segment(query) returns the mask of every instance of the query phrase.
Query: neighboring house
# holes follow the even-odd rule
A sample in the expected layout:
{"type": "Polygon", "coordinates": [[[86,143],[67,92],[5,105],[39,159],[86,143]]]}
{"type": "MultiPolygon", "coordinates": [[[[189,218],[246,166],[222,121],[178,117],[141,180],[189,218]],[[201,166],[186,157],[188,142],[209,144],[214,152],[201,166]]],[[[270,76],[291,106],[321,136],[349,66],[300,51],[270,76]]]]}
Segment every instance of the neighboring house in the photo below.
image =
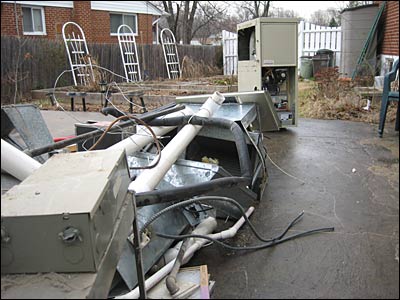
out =
{"type": "Polygon", "coordinates": [[[152,4],[148,1],[1,1],[1,35],[17,36],[19,31],[20,36],[28,37],[54,39],[62,38],[62,25],[69,21],[75,22],[81,26],[88,42],[105,43],[117,43],[117,28],[122,24],[127,24],[132,28],[136,36],[136,42],[145,44],[158,43],[158,21],[165,13],[152,4]]]}
{"type": "Polygon", "coordinates": [[[205,44],[210,45],[222,45],[222,33],[218,33],[216,34],[212,34],[206,38],[205,44]]]}
{"type": "Polygon", "coordinates": [[[374,3],[378,3],[380,6],[384,2],[386,2],[385,10],[382,16],[379,28],[378,34],[380,42],[378,48],[378,55],[380,55],[381,61],[381,73],[382,75],[388,72],[392,65],[393,61],[399,58],[399,1],[374,1],[374,3]]]}

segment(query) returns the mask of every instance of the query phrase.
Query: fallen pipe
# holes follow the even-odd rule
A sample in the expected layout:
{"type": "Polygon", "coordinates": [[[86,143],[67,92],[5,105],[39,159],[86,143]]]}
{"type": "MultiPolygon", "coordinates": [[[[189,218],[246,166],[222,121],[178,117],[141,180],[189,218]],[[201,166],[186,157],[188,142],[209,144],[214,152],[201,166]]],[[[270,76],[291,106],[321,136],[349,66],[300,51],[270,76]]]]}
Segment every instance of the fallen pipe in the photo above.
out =
{"type": "Polygon", "coordinates": [[[13,176],[18,179],[22,181],[26,178],[36,170],[41,167],[41,163],[40,163],[26,154],[7,142],[1,139],[1,169],[5,171],[13,176]]]}
{"type": "Polygon", "coordinates": [[[169,202],[176,201],[176,199],[185,199],[199,195],[219,190],[223,188],[245,187],[249,185],[251,181],[247,178],[241,177],[226,177],[214,179],[210,181],[193,184],[177,187],[170,189],[155,190],[147,192],[139,193],[135,193],[136,203],[137,207],[169,202]]]}
{"type": "MultiPolygon", "coordinates": [[[[209,217],[202,222],[191,234],[199,234],[200,231],[210,236],[223,236],[232,237],[231,234],[236,234],[239,228],[243,225],[245,221],[244,217],[241,217],[235,224],[232,228],[234,228],[233,230],[229,229],[224,231],[219,234],[215,234],[211,235],[210,234],[216,227],[216,219],[209,217]]],[[[149,290],[170,273],[176,259],[173,259],[161,269],[146,280],[145,285],[146,290],[149,290]]],[[[200,249],[203,245],[207,243],[207,240],[199,238],[191,239],[192,243],[187,250],[184,255],[183,260],[183,264],[187,263],[192,257],[196,251],[200,249]]],[[[135,299],[139,298],[139,288],[137,287],[126,294],[115,297],[115,299],[135,299]]],[[[255,207],[250,207],[245,214],[249,217],[253,212],[255,207]]]]}
{"type": "MultiPolygon", "coordinates": [[[[60,149],[73,144],[81,142],[88,139],[97,137],[103,134],[104,130],[98,129],[80,135],[73,138],[61,141],[48,145],[43,146],[33,149],[24,151],[28,156],[35,157],[55,150],[60,149]]],[[[140,119],[146,122],[155,118],[161,116],[175,112],[184,109],[184,106],[180,105],[177,105],[173,107],[167,106],[165,109],[152,111],[138,116],[140,119]]],[[[109,132],[115,131],[125,127],[135,125],[135,121],[126,121],[111,129],[109,132]]],[[[178,113],[172,116],[180,116],[178,113]]]]}
{"type": "MultiPolygon", "coordinates": [[[[203,127],[198,125],[186,124],[167,145],[162,151],[160,160],[155,168],[149,169],[144,171],[128,186],[128,191],[137,193],[150,191],[154,189],[168,171],[195,136],[201,129],[203,127]]],[[[225,99],[223,95],[216,91],[201,107],[195,116],[204,117],[211,117],[215,111],[219,108],[225,99]]]]}
{"type": "MultiPolygon", "coordinates": [[[[115,144],[107,149],[113,150],[120,149],[125,149],[126,155],[128,156],[140,150],[145,146],[153,141],[153,137],[150,133],[148,129],[143,126],[137,126],[137,133],[115,144]]],[[[177,127],[177,126],[163,126],[151,127],[156,136],[163,136],[177,127]]],[[[166,115],[165,118],[175,117],[180,116],[190,115],[194,112],[189,108],[182,109],[183,110],[166,115]]]]}

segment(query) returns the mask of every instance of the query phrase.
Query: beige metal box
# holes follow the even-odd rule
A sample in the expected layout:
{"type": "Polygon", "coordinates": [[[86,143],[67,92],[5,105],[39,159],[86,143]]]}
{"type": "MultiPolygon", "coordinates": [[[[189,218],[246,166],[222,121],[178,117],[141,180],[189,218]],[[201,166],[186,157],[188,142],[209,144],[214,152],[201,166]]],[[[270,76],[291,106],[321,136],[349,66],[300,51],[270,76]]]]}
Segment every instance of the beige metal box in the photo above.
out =
{"type": "Polygon", "coordinates": [[[297,125],[298,114],[297,109],[298,87],[297,71],[298,65],[297,61],[298,51],[298,35],[297,33],[299,20],[295,18],[258,18],[237,25],[238,37],[238,92],[246,92],[264,90],[270,94],[272,100],[279,119],[278,127],[285,127],[297,125]]]}
{"type": "MultiPolygon", "coordinates": [[[[115,237],[114,228],[121,218],[122,207],[126,204],[127,190],[130,179],[124,150],[102,150],[98,151],[58,154],[49,159],[45,164],[25,180],[2,196],[1,203],[1,269],[2,273],[70,272],[96,272],[111,242],[115,237]]],[[[126,235],[118,237],[121,243],[126,239],[126,235]]]]}

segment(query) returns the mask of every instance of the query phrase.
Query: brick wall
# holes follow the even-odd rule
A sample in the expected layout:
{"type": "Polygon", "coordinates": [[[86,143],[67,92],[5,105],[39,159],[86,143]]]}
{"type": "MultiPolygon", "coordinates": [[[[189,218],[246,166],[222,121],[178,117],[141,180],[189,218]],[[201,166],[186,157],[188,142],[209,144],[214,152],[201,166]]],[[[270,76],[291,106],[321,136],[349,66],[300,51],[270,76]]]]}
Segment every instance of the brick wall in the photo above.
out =
{"type": "MultiPolygon", "coordinates": [[[[91,25],[91,35],[90,40],[88,35],[85,30],[85,34],[89,42],[104,43],[118,43],[118,40],[117,36],[110,36],[110,13],[106,11],[99,11],[93,10],[91,13],[92,20],[91,25]]],[[[142,39],[144,44],[152,44],[153,35],[152,30],[152,15],[138,14],[137,17],[138,30],[138,34],[135,38],[136,42],[140,44],[142,39]]]]}
{"type": "MultiPolygon", "coordinates": [[[[15,19],[14,4],[2,3],[1,4],[1,35],[17,35],[16,23],[15,19]]],[[[21,6],[17,4],[17,9],[18,21],[20,33],[22,33],[22,15],[21,6]]]]}
{"type": "MultiPolygon", "coordinates": [[[[62,25],[69,21],[73,21],[79,24],[82,28],[88,42],[103,43],[118,43],[117,36],[110,36],[110,14],[106,11],[98,11],[90,9],[90,1],[74,1],[74,9],[53,7],[44,7],[47,36],[34,36],[30,35],[31,38],[37,38],[58,39],[62,37],[62,25]]],[[[1,35],[8,35],[16,36],[17,32],[15,22],[14,4],[6,3],[1,3],[1,35]]],[[[152,44],[153,37],[152,26],[152,15],[138,14],[138,36],[135,37],[137,43],[152,44]]],[[[17,5],[18,21],[21,35],[22,37],[22,14],[21,5],[17,5]]]]}
{"type": "MultiPolygon", "coordinates": [[[[383,40],[378,49],[378,54],[393,55],[399,56],[399,1],[386,1],[386,7],[381,20],[380,29],[380,34],[383,34],[383,40]]],[[[375,1],[375,3],[379,3],[381,5],[383,1],[375,1]]]]}

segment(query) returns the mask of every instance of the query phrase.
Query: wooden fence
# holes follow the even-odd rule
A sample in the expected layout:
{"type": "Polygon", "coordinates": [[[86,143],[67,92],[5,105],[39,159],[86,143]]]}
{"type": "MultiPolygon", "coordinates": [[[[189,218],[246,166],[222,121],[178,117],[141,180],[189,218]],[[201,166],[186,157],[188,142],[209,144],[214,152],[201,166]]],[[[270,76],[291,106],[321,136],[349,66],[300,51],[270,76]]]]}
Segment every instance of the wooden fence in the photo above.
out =
{"type": "MultiPolygon", "coordinates": [[[[18,39],[13,37],[1,36],[1,104],[11,103],[14,97],[15,89],[16,66],[18,65],[18,100],[22,97],[28,97],[31,90],[36,89],[49,88],[53,87],[57,77],[65,70],[70,70],[68,62],[66,50],[62,40],[56,41],[51,41],[43,39],[18,39]],[[20,59],[17,58],[20,51],[20,59]]],[[[155,80],[162,78],[168,78],[161,45],[138,45],[138,49],[139,59],[143,75],[148,79],[155,80]]],[[[92,57],[96,60],[97,64],[114,72],[121,75],[124,74],[121,56],[118,44],[97,44],[89,43],[88,47],[92,57]]],[[[214,66],[218,65],[218,59],[223,59],[217,54],[221,52],[220,46],[206,46],[178,45],[179,56],[181,61],[186,56],[190,57],[194,62],[203,62],[207,65],[214,66]]],[[[72,77],[69,71],[60,78],[57,86],[63,86],[72,85],[72,77]]],[[[118,82],[123,82],[123,78],[113,78],[118,82]]]]}

